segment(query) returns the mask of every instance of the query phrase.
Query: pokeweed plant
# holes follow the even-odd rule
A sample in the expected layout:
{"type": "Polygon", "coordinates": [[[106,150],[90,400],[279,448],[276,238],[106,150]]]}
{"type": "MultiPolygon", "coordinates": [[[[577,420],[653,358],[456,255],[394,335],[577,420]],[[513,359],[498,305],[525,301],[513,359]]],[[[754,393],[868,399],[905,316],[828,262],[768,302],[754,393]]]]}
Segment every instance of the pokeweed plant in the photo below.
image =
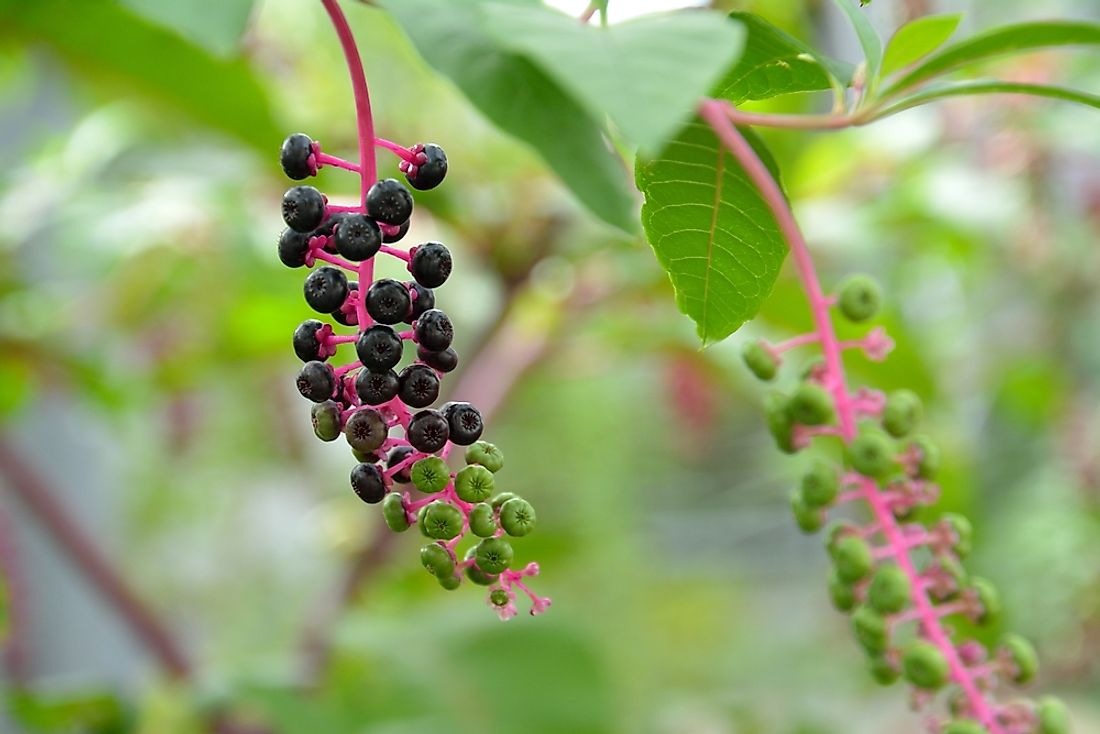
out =
{"type": "MultiPolygon", "coordinates": [[[[1001,613],[998,593],[989,581],[969,575],[962,563],[971,548],[972,527],[964,517],[948,513],[925,525],[914,518],[937,499],[937,444],[920,430],[922,407],[916,393],[850,386],[843,357],[854,350],[883,361],[894,345],[881,326],[852,341],[838,338],[833,317],[862,324],[873,320],[885,296],[872,278],[857,274],[826,291],[780,184],[780,171],[752,126],[828,131],[866,124],[937,99],[970,94],[1023,93],[1100,107],[1100,97],[1073,89],[1000,80],[955,79],[954,72],[1006,54],[1067,45],[1100,45],[1100,25],[1050,20],[1004,27],[946,46],[961,16],[926,16],[902,27],[885,46],[854,0],[835,0],[855,29],[864,57],[857,65],[833,59],[750,13],[681,12],[607,26],[605,2],[592,2],[578,21],[531,0],[384,0],[380,4],[397,20],[428,63],[450,79],[489,120],[534,148],[596,217],[627,232],[637,229],[621,176],[623,151],[636,148],[635,185],[642,192],[641,228],[671,280],[679,309],[694,321],[704,345],[726,339],[761,308],[789,251],[812,315],[813,330],[778,342],[755,340],[744,349],[744,361],[756,378],[790,384],[765,396],[768,429],[783,453],[815,452],[790,502],[796,523],[804,532],[818,532],[837,509],[852,517],[827,526],[825,547],[833,563],[827,587],[835,608],[847,614],[874,678],[885,685],[906,679],[931,731],[946,734],[1066,734],[1070,715],[1057,699],[1024,700],[1004,695],[1002,687],[1026,684],[1037,674],[1037,654],[1025,639],[1011,635],[991,649],[953,628],[956,618],[987,626],[1001,613]],[[833,93],[828,114],[782,115],[742,110],[744,102],[819,90],[833,93]],[[788,370],[791,352],[813,348],[821,353],[788,370]],[[601,28],[587,25],[599,10],[601,28]]],[[[434,242],[404,252],[386,245],[401,238],[412,200],[396,180],[374,181],[373,145],[389,148],[402,159],[401,170],[416,189],[440,182],[447,164],[435,146],[405,148],[373,137],[364,78],[349,30],[334,0],[322,0],[337,28],[351,67],[359,115],[360,165],[336,159],[303,135],[286,140],[283,167],[296,179],[329,164],[361,173],[362,201],[353,207],[335,207],[308,186],[290,190],[283,204],[288,225],[279,252],[289,266],[329,261],[306,280],[306,300],[316,309],[358,327],[358,335],[338,336],[319,322],[305,322],[295,336],[296,351],[306,362],[298,386],[313,401],[318,436],[332,440],[343,430],[361,462],[352,473],[353,488],[368,502],[383,501],[386,520],[397,531],[416,521],[436,541],[421,552],[426,565],[449,588],[457,585],[456,568],[492,587],[491,598],[507,617],[514,611],[505,595],[537,566],[511,572],[500,533],[523,535],[535,517],[529,505],[505,493],[486,505],[500,454],[483,443],[466,452],[470,467],[452,475],[442,461],[453,444],[476,440],[481,425],[470,405],[409,416],[405,406],[425,408],[435,397],[437,375],[453,366],[449,320],[429,306],[450,267],[449,253],[434,242]],[[406,259],[417,283],[372,282],[372,258],[378,251],[406,259]],[[339,344],[355,342],[360,361],[332,371],[324,362],[339,344]],[[417,340],[419,361],[398,376],[391,372],[405,339],[417,340]],[[454,546],[466,531],[486,536],[473,556],[458,561],[454,546]],[[428,497],[418,500],[392,490],[406,473],[428,497]],[[338,268],[357,273],[360,286],[351,287],[338,268]],[[389,325],[404,319],[414,327],[398,335],[389,325]],[[379,469],[377,451],[389,450],[388,469],[379,469]],[[471,416],[470,426],[456,427],[455,415],[471,416]],[[406,438],[386,436],[398,424],[406,438]]],[[[531,594],[535,613],[550,602],[531,594]]]]}

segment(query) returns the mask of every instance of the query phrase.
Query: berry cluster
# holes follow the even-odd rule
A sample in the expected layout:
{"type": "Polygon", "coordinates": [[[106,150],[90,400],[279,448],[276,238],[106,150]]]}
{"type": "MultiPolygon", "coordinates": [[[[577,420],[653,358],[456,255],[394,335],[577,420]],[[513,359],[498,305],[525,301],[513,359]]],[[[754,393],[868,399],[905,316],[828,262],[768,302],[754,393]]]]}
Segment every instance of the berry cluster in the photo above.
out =
{"type": "MultiPolygon", "coordinates": [[[[431,241],[405,249],[393,246],[407,234],[414,201],[405,184],[393,178],[370,182],[361,205],[335,206],[313,186],[299,185],[286,191],[281,205],[286,228],[278,239],[279,259],[290,268],[315,266],[303,283],[305,302],[340,326],[355,327],[355,334],[337,334],[333,325],[314,318],[302,322],[293,333],[293,351],[305,363],[295,380],[299,392],[313,403],[312,424],[319,439],[334,442],[342,433],[357,462],[350,472],[350,487],[363,502],[382,505],[383,519],[393,531],[402,532],[415,523],[430,542],[421,549],[421,561],[445,589],[457,589],[463,576],[489,588],[489,602],[503,620],[515,615],[516,590],[530,597],[532,615],[543,611],[551,601],[532,593],[522,580],[538,574],[536,562],[512,571],[513,550],[506,536],[523,536],[534,530],[535,511],[527,501],[508,492],[495,494],[495,473],[503,467],[503,454],[493,445],[480,440],[483,428],[481,413],[468,402],[449,402],[435,410],[442,375],[455,369],[459,359],[452,345],[454,330],[449,316],[435,305],[434,289],[445,284],[452,270],[452,255],[445,245],[431,241]],[[374,259],[380,252],[404,261],[412,280],[374,279],[374,259]],[[465,447],[466,467],[452,474],[445,460],[454,446],[465,447]],[[343,345],[353,345],[357,359],[336,368],[328,362],[343,345]],[[480,540],[459,558],[457,546],[470,532],[480,540]],[[405,342],[415,343],[415,358],[402,366],[405,342]],[[418,498],[394,485],[410,485],[423,495],[418,498]]],[[[445,152],[434,143],[408,148],[377,138],[372,145],[391,149],[401,160],[399,167],[409,185],[423,191],[441,184],[448,170],[445,152]]],[[[303,180],[327,165],[359,172],[367,184],[362,166],[327,154],[306,134],[293,134],[284,141],[279,162],[290,179],[303,180]]]]}
{"type": "MultiPolygon", "coordinates": [[[[940,452],[930,438],[916,432],[922,416],[921,400],[908,389],[886,395],[866,388],[849,394],[838,366],[840,351],[857,348],[874,361],[883,360],[894,345],[882,329],[873,329],[862,340],[837,341],[830,331],[820,329],[777,344],[754,340],[743,349],[744,362],[756,377],[766,382],[777,378],[787,350],[818,343],[827,359],[812,359],[801,371],[797,385],[788,392],[773,392],[766,397],[768,426],[780,450],[791,453],[839,438],[831,454],[827,445],[810,463],[790,501],[796,522],[804,532],[816,532],[825,526],[827,512],[862,501],[870,512],[850,512],[827,529],[826,547],[833,564],[827,587],[835,608],[850,615],[853,634],[867,655],[872,677],[885,686],[903,677],[913,686],[913,707],[924,709],[941,690],[951,688],[946,699],[949,718],[929,716],[929,730],[941,734],[1068,734],[1069,722],[1065,707],[1058,700],[994,702],[992,696],[1002,684],[1025,685],[1036,675],[1038,660],[1031,644],[1012,634],[991,650],[972,638],[958,642],[947,622],[954,617],[985,627],[996,619],[1000,610],[999,596],[990,581],[968,575],[960,562],[970,552],[972,529],[965,517],[947,513],[927,526],[913,521],[918,509],[934,503],[940,493],[935,481],[940,452]]],[[[868,276],[854,276],[841,285],[837,296],[822,301],[851,322],[866,322],[876,315],[883,299],[879,286],[868,276]]]]}

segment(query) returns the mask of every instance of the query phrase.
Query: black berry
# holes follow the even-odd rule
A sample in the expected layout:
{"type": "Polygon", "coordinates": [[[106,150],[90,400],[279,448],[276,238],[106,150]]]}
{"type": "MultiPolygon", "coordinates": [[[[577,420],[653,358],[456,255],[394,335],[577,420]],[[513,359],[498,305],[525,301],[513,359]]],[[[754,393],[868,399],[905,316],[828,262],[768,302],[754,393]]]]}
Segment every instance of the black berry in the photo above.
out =
{"type": "Polygon", "coordinates": [[[362,369],[356,377],[355,386],[356,392],[364,405],[380,405],[393,399],[399,393],[399,377],[392,369],[378,372],[362,369]]]}
{"type": "Polygon", "coordinates": [[[374,504],[380,502],[386,494],[383,476],[377,465],[369,463],[360,463],[352,469],[350,477],[351,486],[358,497],[368,504],[374,504]]]}
{"type": "Polygon", "coordinates": [[[314,360],[306,363],[297,376],[296,385],[300,393],[305,397],[314,402],[322,402],[332,397],[336,386],[336,380],[333,370],[323,362],[314,360]]]}
{"type": "Polygon", "coordinates": [[[416,281],[427,288],[437,288],[447,281],[452,269],[452,256],[447,247],[437,242],[429,242],[415,248],[409,265],[409,269],[416,281]]]}
{"type": "Polygon", "coordinates": [[[409,313],[412,306],[409,292],[404,284],[392,279],[382,279],[375,282],[368,288],[365,301],[366,311],[376,321],[383,324],[395,324],[401,322],[409,313]]]}
{"type": "Polygon", "coordinates": [[[383,233],[382,242],[388,244],[396,242],[404,238],[408,231],[410,226],[410,220],[406,220],[400,224],[396,232],[389,234],[383,233]]]}
{"type": "Polygon", "coordinates": [[[442,311],[438,309],[430,309],[422,314],[416,321],[414,329],[417,343],[429,351],[438,352],[445,350],[450,346],[453,339],[453,326],[448,316],[442,311]]]}
{"type": "Polygon", "coordinates": [[[344,430],[347,442],[354,450],[364,453],[370,453],[381,447],[388,434],[388,425],[380,413],[372,408],[362,408],[350,416],[346,422],[344,430]]]}
{"type": "Polygon", "coordinates": [[[412,446],[419,451],[426,453],[433,453],[443,448],[449,439],[449,423],[438,410],[421,410],[412,417],[407,432],[407,439],[412,446]]]}
{"type": "Polygon", "coordinates": [[[390,326],[382,325],[375,325],[362,332],[356,343],[356,349],[359,360],[368,370],[383,372],[396,366],[400,360],[402,355],[403,343],[400,337],[390,326]]]}
{"type": "Polygon", "coordinates": [[[303,322],[295,329],[292,341],[295,354],[304,362],[308,362],[321,359],[319,355],[320,343],[315,335],[323,325],[319,320],[310,319],[303,322]]]}
{"type": "Polygon", "coordinates": [[[377,221],[392,225],[400,225],[410,218],[413,207],[413,201],[410,193],[402,184],[395,179],[383,179],[372,185],[368,192],[367,201],[367,214],[377,221]]]}
{"type": "Polygon", "coordinates": [[[436,370],[443,373],[448,373],[452,371],[457,367],[458,361],[458,356],[456,352],[453,348],[448,348],[442,351],[437,352],[426,349],[422,346],[418,346],[417,355],[419,360],[436,370]]]}
{"type": "Polygon", "coordinates": [[[444,406],[442,412],[448,423],[451,442],[457,445],[466,446],[473,444],[480,438],[484,427],[481,414],[472,404],[464,402],[451,402],[444,406]]]}
{"type": "Polygon", "coordinates": [[[345,326],[354,326],[358,324],[358,318],[356,309],[349,307],[347,311],[343,310],[345,306],[349,305],[350,293],[358,291],[358,282],[354,281],[348,283],[349,296],[342,305],[330,314],[336,322],[345,326]]]}
{"type": "Polygon", "coordinates": [[[378,251],[381,245],[381,233],[375,221],[361,214],[348,214],[335,229],[334,241],[337,252],[346,258],[356,262],[366,260],[374,256],[378,251]]]}
{"type": "Polygon", "coordinates": [[[448,169],[447,159],[445,153],[441,147],[435,144],[425,144],[422,153],[428,158],[426,162],[418,166],[415,176],[406,173],[406,178],[413,187],[419,190],[428,190],[436,187],[443,181],[448,169]]]}
{"type": "Polygon", "coordinates": [[[295,268],[303,266],[308,252],[310,235],[298,232],[287,227],[280,235],[278,245],[278,255],[281,262],[288,267],[295,268]]]}
{"type": "MultiPolygon", "coordinates": [[[[313,154],[312,141],[310,137],[300,132],[289,136],[283,142],[280,153],[280,162],[285,174],[293,180],[301,180],[313,175],[314,171],[309,164],[309,157],[313,154]]],[[[444,173],[445,171],[446,163],[444,158],[444,173]]]]}
{"type": "Polygon", "coordinates": [[[410,290],[411,308],[405,319],[406,323],[411,323],[426,311],[435,307],[435,299],[433,291],[415,282],[410,282],[405,285],[410,290]],[[414,292],[416,294],[416,298],[411,298],[414,292]]]}
{"type": "Polygon", "coordinates": [[[282,211],[284,220],[289,227],[298,232],[307,233],[317,228],[323,221],[325,210],[325,202],[321,193],[315,187],[302,185],[291,188],[284,195],[282,203],[282,211]]]}
{"type": "Polygon", "coordinates": [[[347,278],[341,270],[330,266],[324,266],[313,271],[306,279],[304,285],[305,300],[311,308],[321,313],[329,314],[341,306],[346,299],[349,289],[347,278]]]}
{"type": "MultiPolygon", "coordinates": [[[[386,461],[387,468],[392,468],[406,459],[416,451],[412,446],[398,446],[391,450],[386,461]]],[[[399,483],[406,484],[411,482],[411,465],[404,468],[392,476],[393,481],[399,483]]]]}
{"type": "Polygon", "coordinates": [[[408,366],[399,374],[399,394],[401,401],[410,407],[417,408],[424,408],[432,404],[438,398],[440,385],[439,376],[427,365],[414,363],[408,366]]]}

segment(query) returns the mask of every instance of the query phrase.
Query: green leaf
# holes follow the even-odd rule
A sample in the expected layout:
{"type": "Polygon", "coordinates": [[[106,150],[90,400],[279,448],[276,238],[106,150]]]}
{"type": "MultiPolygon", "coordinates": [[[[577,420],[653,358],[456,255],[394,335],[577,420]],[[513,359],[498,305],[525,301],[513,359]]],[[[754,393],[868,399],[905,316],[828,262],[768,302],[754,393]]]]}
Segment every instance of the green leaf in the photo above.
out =
{"type": "Polygon", "coordinates": [[[600,125],[551,78],[525,57],[501,47],[496,38],[485,29],[489,20],[482,4],[473,2],[456,3],[451,0],[388,0],[385,4],[427,62],[454,83],[493,124],[534,148],[587,208],[600,219],[627,232],[637,230],[633,200],[624,166],[604,141],[600,125]]]}
{"type": "Polygon", "coordinates": [[[240,39],[246,28],[252,10],[253,0],[170,0],[120,0],[120,2],[146,18],[175,31],[185,38],[215,54],[224,57],[231,56],[237,51],[240,39]]]}
{"type": "Polygon", "coordinates": [[[746,26],[747,36],[743,53],[737,64],[719,81],[712,95],[739,104],[744,101],[765,99],[785,94],[825,90],[835,86],[846,88],[850,83],[855,68],[845,62],[821,56],[810,47],[763,19],[750,13],[734,12],[729,16],[746,26]]]}
{"type": "MultiPolygon", "coordinates": [[[[719,141],[709,126],[697,120],[688,124],[655,160],[639,159],[636,168],[637,185],[646,198],[642,208],[642,225],[657,258],[672,280],[679,309],[694,320],[704,345],[726,338],[757,313],[772,288],[788,249],[766,204],[733,155],[719,141]]],[[[776,177],[775,164],[757,137],[743,131],[776,177]]]]}
{"type": "Polygon", "coordinates": [[[882,61],[882,41],[866,16],[849,0],[833,0],[848,18],[856,33],[864,54],[865,59],[867,80],[872,80],[877,78],[882,61]]]}
{"type": "Polygon", "coordinates": [[[940,99],[953,96],[1001,93],[1030,95],[1057,99],[1074,102],[1100,109],[1100,96],[1065,88],[1036,84],[1009,82],[997,80],[976,80],[941,84],[927,87],[912,95],[904,98],[874,115],[875,119],[888,116],[916,106],[940,99]]]}
{"type": "Polygon", "coordinates": [[[915,85],[962,66],[1002,55],[1044,48],[1075,45],[1100,45],[1100,24],[1074,21],[1046,21],[1025,23],[1002,27],[949,46],[910,71],[883,92],[883,96],[895,95],[915,85]]]}
{"type": "Polygon", "coordinates": [[[486,2],[483,6],[486,19],[500,46],[521,54],[539,66],[598,120],[607,114],[626,138],[644,149],[653,149],[664,142],[693,114],[699,100],[739,55],[745,34],[740,26],[713,12],[692,12],[650,16],[601,29],[580,23],[574,18],[545,8],[520,7],[486,2]]]}
{"type": "Polygon", "coordinates": [[[44,43],[65,59],[74,73],[140,93],[191,120],[231,134],[266,152],[277,149],[282,136],[274,119],[270,103],[258,79],[244,60],[218,60],[172,33],[149,22],[108,0],[41,0],[31,3],[13,3],[0,0],[0,37],[17,35],[21,42],[34,41],[44,43]]]}
{"type": "Polygon", "coordinates": [[[955,31],[962,18],[961,14],[942,15],[922,17],[900,27],[887,44],[882,64],[881,74],[885,76],[917,61],[942,46],[955,31]]]}

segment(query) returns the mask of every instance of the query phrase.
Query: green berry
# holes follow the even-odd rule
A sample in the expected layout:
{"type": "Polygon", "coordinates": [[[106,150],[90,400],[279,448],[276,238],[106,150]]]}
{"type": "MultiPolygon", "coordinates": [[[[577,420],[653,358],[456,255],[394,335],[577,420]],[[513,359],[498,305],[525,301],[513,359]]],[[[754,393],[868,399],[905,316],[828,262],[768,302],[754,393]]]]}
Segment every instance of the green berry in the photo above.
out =
{"type": "Polygon", "coordinates": [[[989,734],[983,726],[972,720],[957,720],[947,725],[942,734],[989,734]]]}
{"type": "Polygon", "coordinates": [[[490,602],[495,606],[500,607],[505,607],[511,602],[507,592],[501,589],[495,589],[491,591],[489,598],[490,602]]]}
{"type": "Polygon", "coordinates": [[[879,656],[886,651],[888,644],[888,637],[887,626],[884,618],[868,606],[864,606],[857,609],[852,615],[851,620],[854,634],[858,642],[869,655],[879,656]]]}
{"type": "Polygon", "coordinates": [[[848,583],[855,583],[866,577],[870,572],[873,566],[873,560],[870,545],[863,539],[854,535],[848,535],[838,539],[832,546],[831,553],[839,578],[848,583]]]}
{"type": "Polygon", "coordinates": [[[476,564],[484,572],[488,574],[498,574],[507,569],[513,557],[513,549],[509,542],[503,538],[495,537],[482,540],[476,547],[476,564]]]}
{"type": "Polygon", "coordinates": [[[357,462],[362,463],[374,463],[379,461],[379,457],[373,452],[365,452],[352,448],[352,453],[357,462]]]}
{"type": "Polygon", "coordinates": [[[500,524],[507,534],[518,537],[524,536],[533,531],[536,521],[536,515],[533,506],[525,500],[519,497],[514,497],[500,506],[500,524]]]}
{"type": "Polygon", "coordinates": [[[884,656],[875,656],[870,661],[869,669],[873,679],[881,685],[888,686],[897,681],[901,674],[899,670],[884,656]]]}
{"type": "Polygon", "coordinates": [[[465,460],[467,464],[477,464],[482,466],[494,473],[498,472],[504,465],[504,458],[502,453],[495,445],[485,441],[477,441],[467,448],[465,454],[465,460]]]}
{"type": "Polygon", "coordinates": [[[916,469],[916,476],[925,479],[930,479],[934,477],[940,466],[940,452],[938,446],[927,435],[920,435],[913,438],[910,444],[910,449],[915,449],[919,457],[916,469]]]}
{"type": "Polygon", "coordinates": [[[459,535],[463,528],[463,513],[456,507],[448,503],[440,501],[435,501],[426,506],[422,511],[423,521],[423,528],[428,537],[443,540],[449,540],[459,535]]]}
{"type": "Polygon", "coordinates": [[[808,534],[816,532],[824,525],[825,519],[824,513],[818,508],[809,506],[805,501],[801,490],[795,490],[791,495],[791,507],[796,523],[801,530],[808,534]]]}
{"type": "Polygon", "coordinates": [[[952,513],[945,513],[941,519],[942,523],[948,526],[957,539],[953,549],[960,559],[968,556],[972,549],[972,541],[973,531],[972,526],[969,520],[963,516],[952,513]]]}
{"type": "Polygon", "coordinates": [[[873,429],[868,429],[861,432],[847,447],[847,451],[849,462],[856,471],[866,476],[876,478],[884,476],[894,468],[894,446],[887,436],[880,431],[873,429]]]}
{"type": "Polygon", "coordinates": [[[920,398],[913,391],[903,389],[892,392],[888,398],[882,416],[882,422],[883,426],[889,434],[897,438],[902,438],[909,434],[921,420],[923,410],[920,398]]]}
{"type": "Polygon", "coordinates": [[[795,391],[788,402],[788,410],[792,420],[796,423],[806,425],[821,425],[829,422],[834,418],[834,413],[832,400],[828,392],[818,385],[810,382],[802,382],[795,391]]]}
{"type": "Polygon", "coordinates": [[[793,422],[786,397],[777,392],[771,392],[765,398],[764,405],[768,427],[779,449],[785,453],[794,453],[796,450],[793,443],[793,422]]]}
{"type": "Polygon", "coordinates": [[[841,580],[835,569],[831,569],[828,578],[828,590],[832,603],[837,610],[845,613],[854,609],[858,601],[853,586],[841,580]]]}
{"type": "Polygon", "coordinates": [[[825,548],[831,555],[836,544],[842,539],[856,533],[857,529],[851,522],[841,521],[831,524],[826,533],[826,537],[825,548]]]}
{"type": "Polygon", "coordinates": [[[936,594],[935,598],[939,601],[944,601],[956,598],[961,590],[966,586],[968,579],[966,571],[962,565],[956,558],[949,556],[942,556],[937,559],[939,565],[954,581],[955,589],[949,593],[942,593],[936,594]]]}
{"type": "Polygon", "coordinates": [[[839,483],[835,469],[828,463],[820,460],[814,462],[810,469],[803,477],[801,484],[802,497],[804,502],[811,507],[824,507],[829,505],[835,500],[839,490],[839,483]]]}
{"type": "Polygon", "coordinates": [[[430,456],[419,460],[412,465],[410,472],[410,478],[417,489],[425,493],[435,493],[443,490],[451,480],[450,470],[444,460],[437,456],[430,456]]]}
{"type": "Polygon", "coordinates": [[[492,509],[497,510],[505,503],[509,500],[519,496],[510,492],[503,492],[493,497],[490,502],[492,509]]]}
{"type": "Polygon", "coordinates": [[[948,680],[950,672],[949,664],[941,651],[935,646],[928,642],[918,641],[909,646],[902,658],[902,670],[907,680],[918,688],[929,690],[937,690],[945,685],[948,680]]]}
{"type": "Polygon", "coordinates": [[[1063,703],[1058,699],[1048,696],[1039,702],[1036,711],[1039,722],[1039,728],[1037,734],[1070,734],[1071,726],[1068,711],[1063,703]]]}
{"type": "Polygon", "coordinates": [[[382,506],[383,517],[388,527],[395,532],[403,532],[408,529],[410,525],[401,495],[397,492],[392,492],[387,495],[383,501],[382,506]]]}
{"type": "Polygon", "coordinates": [[[999,617],[1002,609],[1000,596],[996,589],[991,582],[983,578],[973,577],[971,581],[971,588],[976,592],[981,608],[981,612],[975,621],[981,625],[993,624],[999,617]]]}
{"type": "Polygon", "coordinates": [[[742,351],[742,358],[752,373],[759,379],[763,381],[769,381],[775,378],[779,365],[778,359],[759,341],[747,343],[742,351]]]}
{"type": "Polygon", "coordinates": [[[311,421],[316,436],[323,441],[334,441],[341,433],[340,406],[331,399],[314,404],[311,410],[311,421]]]}
{"type": "Polygon", "coordinates": [[[493,473],[486,467],[477,464],[467,466],[457,473],[455,479],[455,491],[459,498],[466,502],[475,503],[481,502],[489,498],[494,488],[495,483],[493,473]]]}
{"type": "Polygon", "coordinates": [[[450,574],[436,577],[440,585],[447,590],[456,590],[461,584],[461,577],[452,573],[450,574]]]}
{"type": "Polygon", "coordinates": [[[1002,650],[1012,662],[1013,668],[1011,678],[1014,683],[1021,685],[1030,682],[1036,675],[1039,663],[1038,656],[1034,647],[1028,640],[1017,635],[1010,635],[1003,640],[1001,646],[1002,650]]]}
{"type": "Polygon", "coordinates": [[[495,534],[498,528],[496,521],[495,521],[493,508],[488,503],[480,503],[471,510],[468,517],[470,529],[476,536],[484,538],[490,537],[495,534]]]}
{"type": "Polygon", "coordinates": [[[911,585],[909,577],[899,567],[892,565],[884,565],[877,570],[868,588],[868,604],[881,614],[894,614],[905,608],[910,601],[911,585]]]}
{"type": "Polygon", "coordinates": [[[438,577],[442,577],[454,574],[455,566],[454,558],[448,550],[438,543],[429,543],[421,548],[420,555],[421,564],[431,573],[438,577]]]}
{"type": "MultiPolygon", "coordinates": [[[[474,564],[469,564],[465,570],[466,576],[474,583],[479,585],[488,586],[497,580],[497,575],[488,574],[483,571],[474,564]]],[[[468,561],[475,558],[476,554],[476,547],[471,547],[465,552],[464,560],[468,561]]]]}
{"type": "Polygon", "coordinates": [[[863,322],[877,314],[881,306],[882,298],[881,289],[874,279],[866,275],[852,275],[841,285],[838,301],[839,308],[844,317],[853,322],[863,322]]]}

